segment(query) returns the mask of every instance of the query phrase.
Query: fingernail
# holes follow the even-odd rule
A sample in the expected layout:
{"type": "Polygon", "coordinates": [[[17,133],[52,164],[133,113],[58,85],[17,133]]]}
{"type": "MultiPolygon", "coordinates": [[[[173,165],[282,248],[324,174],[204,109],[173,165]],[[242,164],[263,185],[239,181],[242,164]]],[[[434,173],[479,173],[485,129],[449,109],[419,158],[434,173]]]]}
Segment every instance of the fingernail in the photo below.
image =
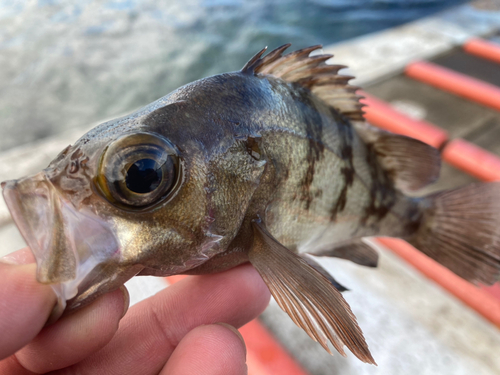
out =
{"type": "Polygon", "coordinates": [[[124,298],[124,307],[123,312],[121,316],[121,318],[123,318],[128,310],[130,302],[130,297],[129,293],[127,289],[123,284],[119,289],[122,291],[124,298]]]}
{"type": "Polygon", "coordinates": [[[4,257],[0,258],[0,262],[7,264],[19,265],[23,264],[27,264],[34,263],[35,261],[33,254],[29,248],[24,248],[22,249],[6,255],[4,257]]]}
{"type": "Polygon", "coordinates": [[[0,262],[3,263],[7,264],[18,265],[20,264],[18,260],[14,257],[9,254],[10,255],[3,256],[5,257],[0,258],[0,262]]]}
{"type": "Polygon", "coordinates": [[[237,335],[237,336],[241,341],[243,344],[245,351],[245,357],[247,352],[247,351],[245,342],[243,337],[239,331],[234,327],[228,324],[223,322],[219,322],[214,324],[222,326],[226,328],[227,328],[237,335]]]}

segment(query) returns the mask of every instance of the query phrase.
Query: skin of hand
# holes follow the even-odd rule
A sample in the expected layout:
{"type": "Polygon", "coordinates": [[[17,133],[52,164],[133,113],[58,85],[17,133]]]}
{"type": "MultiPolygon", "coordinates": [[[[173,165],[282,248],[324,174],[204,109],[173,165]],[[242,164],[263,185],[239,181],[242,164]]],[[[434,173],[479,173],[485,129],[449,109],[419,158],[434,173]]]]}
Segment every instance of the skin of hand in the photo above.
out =
{"type": "Polygon", "coordinates": [[[189,277],[144,300],[128,309],[129,297],[125,287],[100,297],[90,305],[69,315],[64,316],[51,326],[44,326],[57,299],[51,288],[36,281],[34,260],[29,249],[23,249],[4,257],[0,261],[0,374],[169,374],[184,375],[247,374],[246,349],[242,337],[236,329],[259,315],[269,303],[270,294],[258,273],[248,264],[218,274],[189,277]]]}

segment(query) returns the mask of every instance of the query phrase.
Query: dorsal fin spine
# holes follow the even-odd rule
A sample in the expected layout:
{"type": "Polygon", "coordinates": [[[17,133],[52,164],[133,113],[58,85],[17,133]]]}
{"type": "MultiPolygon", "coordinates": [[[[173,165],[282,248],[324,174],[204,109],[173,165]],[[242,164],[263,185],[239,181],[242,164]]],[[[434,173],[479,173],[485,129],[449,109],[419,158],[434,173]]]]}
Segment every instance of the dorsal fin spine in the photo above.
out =
{"type": "Polygon", "coordinates": [[[261,61],[261,57],[269,47],[266,46],[250,59],[241,70],[243,73],[253,72],[256,65],[261,61]]]}
{"type": "Polygon", "coordinates": [[[262,63],[269,64],[278,59],[282,56],[282,54],[285,50],[291,46],[290,42],[281,46],[272,51],[268,54],[262,59],[262,63]]]}
{"type": "Polygon", "coordinates": [[[359,89],[347,83],[355,77],[337,74],[345,65],[332,65],[325,63],[334,56],[327,54],[319,54],[310,56],[311,52],[322,48],[321,44],[305,48],[283,55],[283,53],[291,44],[285,44],[262,57],[266,49],[259,51],[245,66],[241,71],[247,74],[270,75],[288,82],[300,85],[308,89],[317,96],[344,116],[354,121],[363,121],[362,105],[359,101],[360,97],[354,93],[359,89]]]}

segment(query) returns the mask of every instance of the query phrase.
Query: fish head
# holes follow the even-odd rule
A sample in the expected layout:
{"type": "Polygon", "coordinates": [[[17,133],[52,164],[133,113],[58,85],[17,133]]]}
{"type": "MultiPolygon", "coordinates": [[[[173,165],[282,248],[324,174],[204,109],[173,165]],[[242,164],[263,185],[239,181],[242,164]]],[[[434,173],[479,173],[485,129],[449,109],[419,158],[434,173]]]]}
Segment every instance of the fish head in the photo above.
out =
{"type": "Polygon", "coordinates": [[[131,277],[139,273],[163,276],[179,274],[198,266],[222,251],[236,234],[252,192],[258,184],[258,180],[263,164],[255,165],[255,161],[246,153],[244,164],[250,159],[250,175],[243,176],[239,186],[237,172],[242,166],[235,151],[208,152],[200,137],[187,136],[173,119],[171,126],[153,126],[150,115],[148,120],[133,118],[111,126],[104,124],[93,130],[63,151],[42,171],[32,176],[2,183],[4,198],[15,222],[37,260],[37,277],[40,282],[52,285],[62,303],[67,302],[67,310],[76,309],[87,304],[100,295],[118,287],[131,277]],[[232,152],[230,159],[220,154],[232,152]]]}

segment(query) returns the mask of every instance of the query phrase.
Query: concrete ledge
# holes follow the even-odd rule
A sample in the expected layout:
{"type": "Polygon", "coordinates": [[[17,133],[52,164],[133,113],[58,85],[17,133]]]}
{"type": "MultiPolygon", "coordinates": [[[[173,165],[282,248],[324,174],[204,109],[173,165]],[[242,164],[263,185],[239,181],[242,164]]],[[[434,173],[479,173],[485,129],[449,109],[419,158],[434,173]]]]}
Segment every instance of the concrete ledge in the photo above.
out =
{"type": "Polygon", "coordinates": [[[487,1],[491,6],[485,6],[483,1],[477,1],[450,9],[428,17],[397,27],[324,47],[324,52],[333,54],[335,63],[348,65],[349,69],[343,70],[342,73],[358,77],[352,83],[361,87],[365,87],[384,78],[400,73],[407,64],[413,61],[434,57],[464,43],[467,39],[477,36],[488,36],[500,30],[500,0],[487,1]]]}

